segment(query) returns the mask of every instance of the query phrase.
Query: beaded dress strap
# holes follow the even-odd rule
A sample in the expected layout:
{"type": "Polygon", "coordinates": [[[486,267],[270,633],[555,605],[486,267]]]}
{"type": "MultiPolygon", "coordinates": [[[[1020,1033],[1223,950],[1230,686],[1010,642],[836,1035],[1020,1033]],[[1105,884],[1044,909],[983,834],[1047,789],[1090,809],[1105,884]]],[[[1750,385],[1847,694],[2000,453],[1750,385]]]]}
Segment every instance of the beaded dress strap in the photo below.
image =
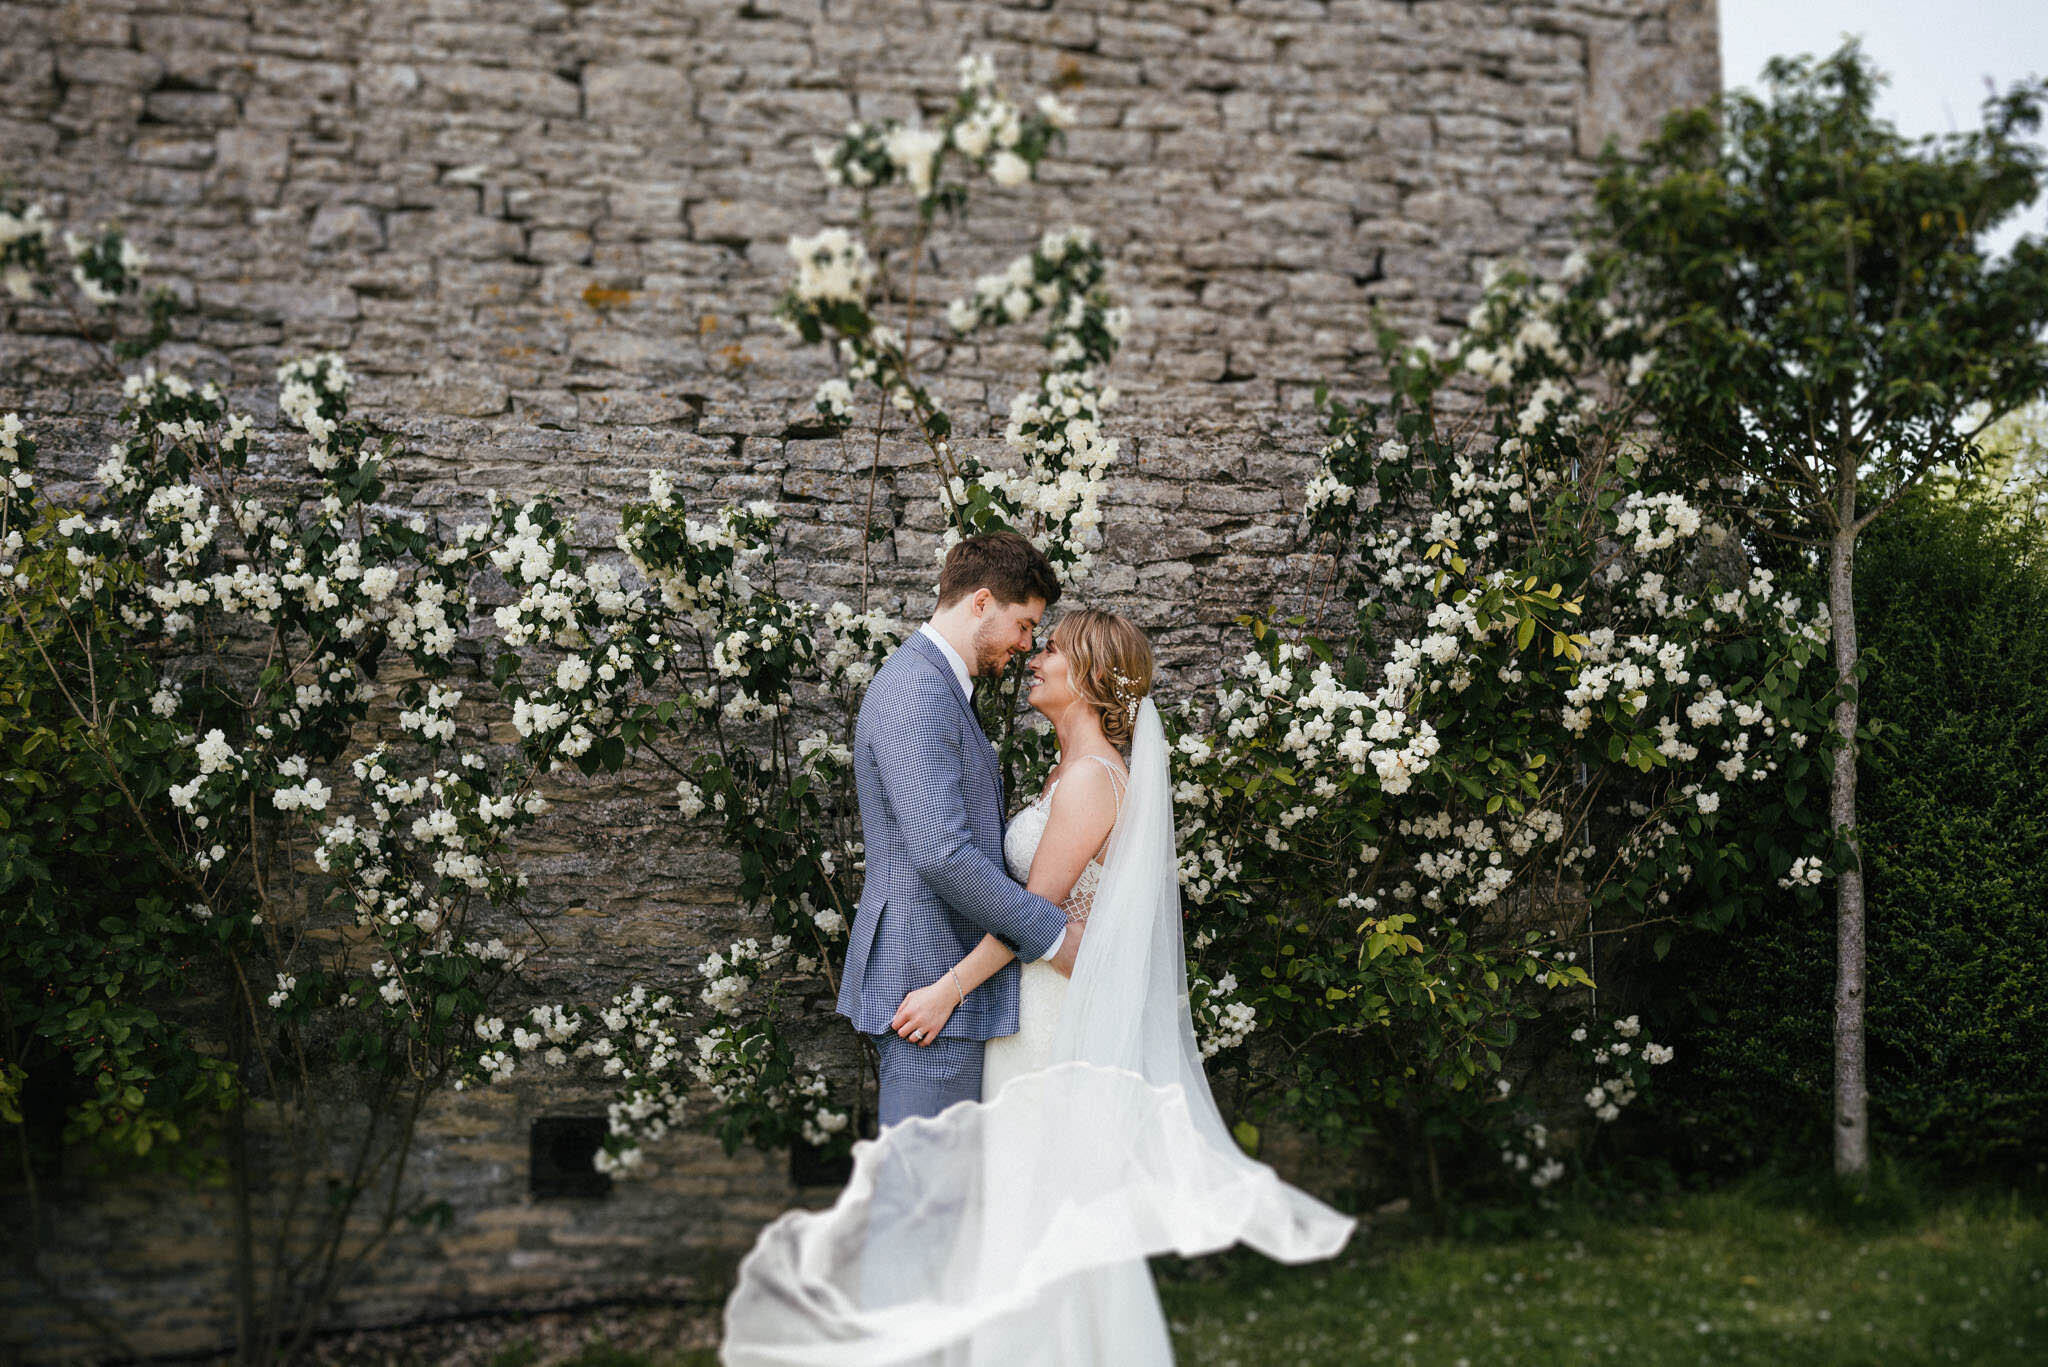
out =
{"type": "Polygon", "coordinates": [[[1096,760],[1105,766],[1112,778],[1114,791],[1119,811],[1127,788],[1128,780],[1127,772],[1104,756],[1092,754],[1082,757],[1096,760]]]}
{"type": "MultiPolygon", "coordinates": [[[[1107,758],[1099,755],[1090,754],[1081,757],[1087,759],[1095,759],[1104,765],[1112,777],[1114,794],[1119,812],[1127,790],[1128,776],[1126,772],[1107,758]]],[[[1061,779],[1056,776],[1034,801],[1034,803],[1049,803],[1052,795],[1061,779]]]]}
{"type": "MultiPolygon", "coordinates": [[[[1075,887],[1061,904],[1069,923],[1085,923],[1090,915],[1094,898],[1094,882],[1089,875],[1101,876],[1102,867],[1099,861],[1102,851],[1098,851],[1084,868],[1075,887]]],[[[1110,773],[1117,807],[1117,816],[1112,825],[1112,833],[1121,819],[1121,811],[1128,780],[1127,773],[1105,757],[1098,755],[1083,756],[1099,760],[1110,773]]],[[[1047,790],[1047,797],[1056,788],[1059,780],[1055,778],[1047,790]]],[[[1103,849],[1107,848],[1110,837],[1105,835],[1103,849]]]]}

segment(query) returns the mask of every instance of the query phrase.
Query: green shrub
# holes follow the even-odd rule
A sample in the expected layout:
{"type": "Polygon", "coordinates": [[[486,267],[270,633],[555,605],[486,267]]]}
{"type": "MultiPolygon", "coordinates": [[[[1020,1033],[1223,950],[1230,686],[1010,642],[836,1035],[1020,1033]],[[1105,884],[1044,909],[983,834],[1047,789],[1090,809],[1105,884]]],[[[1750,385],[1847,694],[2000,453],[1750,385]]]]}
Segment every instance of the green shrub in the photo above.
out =
{"type": "Polygon", "coordinates": [[[235,1085],[218,1041],[197,1040],[191,1027],[194,961],[209,930],[186,912],[163,852],[178,836],[168,821],[152,830],[136,817],[122,790],[145,804],[163,792],[176,739],[166,726],[115,721],[104,750],[71,703],[125,718],[149,718],[149,662],[106,649],[107,617],[96,607],[91,636],[81,639],[61,612],[76,576],[57,556],[38,554],[26,558],[20,569],[34,589],[16,594],[0,620],[0,1123],[0,1153],[18,1173],[14,1142],[25,1144],[47,1163],[61,1140],[83,1144],[96,1160],[151,1160],[190,1168],[201,1161],[197,1147],[179,1142],[216,1117],[232,1098],[235,1085]]]}
{"type": "MultiPolygon", "coordinates": [[[[1950,1173],[2032,1173],[2048,1144],[2048,824],[2048,529],[1985,491],[1920,493],[1870,529],[1861,555],[1858,613],[1873,662],[1864,697],[1881,733],[1864,752],[1859,781],[1868,888],[1868,1066],[1877,1149],[1950,1173]]],[[[1693,936],[1638,984],[1647,999],[1665,1000],[1680,1055],[1664,1081],[1673,1116],[1691,1132],[1695,1157],[1746,1164],[1777,1153],[1808,1158],[1823,1154],[1831,1110],[1834,931],[1832,896],[1798,902],[1786,895],[1727,936],[1693,936]]]]}

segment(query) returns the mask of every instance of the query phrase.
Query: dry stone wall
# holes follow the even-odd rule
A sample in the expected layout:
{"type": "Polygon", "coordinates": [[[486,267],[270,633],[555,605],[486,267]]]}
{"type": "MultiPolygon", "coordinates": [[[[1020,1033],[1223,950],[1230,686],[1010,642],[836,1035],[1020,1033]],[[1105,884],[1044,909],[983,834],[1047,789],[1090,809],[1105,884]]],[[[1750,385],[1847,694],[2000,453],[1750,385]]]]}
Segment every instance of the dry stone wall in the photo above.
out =
{"type": "MultiPolygon", "coordinates": [[[[793,347],[771,319],[789,234],[852,220],[854,200],[821,186],[809,149],[848,119],[937,111],[963,52],[989,51],[1014,94],[1057,88],[1079,117],[1036,188],[981,191],[967,223],[940,231],[922,291],[939,301],[1057,225],[1093,226],[1133,315],[1110,426],[1126,449],[1105,501],[1105,544],[1086,596],[1132,613],[1160,641],[1169,689],[1201,682],[1241,611],[1285,600],[1305,577],[1292,512],[1316,441],[1308,394],[1364,375],[1375,303],[1414,328],[1455,326],[1492,258],[1561,252],[1602,142],[1638,138],[1664,109],[1718,89],[1713,0],[1028,0],[1024,3],[606,0],[0,1],[0,176],[68,222],[121,221],[191,306],[162,362],[221,382],[243,409],[274,414],[270,375],[283,358],[334,347],[358,376],[357,407],[410,442],[391,479],[423,512],[472,517],[484,490],[554,494],[578,511],[593,548],[657,466],[696,504],[773,499],[785,514],[789,582],[823,599],[856,587],[868,448],[793,430],[826,363],[793,347]]],[[[527,1198],[525,1128],[533,1116],[591,1109],[573,1090],[523,1087],[453,1099],[430,1119],[420,1175],[455,1206],[448,1231],[402,1239],[352,1305],[358,1320],[639,1292],[712,1295],[761,1220],[797,1196],[780,1161],[677,1143],[657,1176],[595,1203],[527,1198]]],[[[558,950],[540,969],[562,996],[631,977],[681,983],[706,946],[744,930],[723,857],[679,837],[653,774],[600,784],[569,783],[529,865],[558,950]]],[[[223,1336],[224,1200],[180,1186],[72,1181],[58,1190],[51,1269],[158,1349],[199,1348],[223,1336]]],[[[82,358],[45,317],[23,310],[0,333],[0,408],[22,408],[56,452],[95,450],[108,396],[75,388],[82,358]]],[[[879,497],[895,535],[875,549],[878,602],[911,617],[927,609],[936,526],[928,476],[906,445],[887,442],[879,497]]],[[[1035,353],[1000,339],[951,352],[940,387],[967,442],[992,439],[1035,353]]],[[[0,1282],[4,1339],[50,1352],[72,1332],[30,1285],[0,1282]]]]}

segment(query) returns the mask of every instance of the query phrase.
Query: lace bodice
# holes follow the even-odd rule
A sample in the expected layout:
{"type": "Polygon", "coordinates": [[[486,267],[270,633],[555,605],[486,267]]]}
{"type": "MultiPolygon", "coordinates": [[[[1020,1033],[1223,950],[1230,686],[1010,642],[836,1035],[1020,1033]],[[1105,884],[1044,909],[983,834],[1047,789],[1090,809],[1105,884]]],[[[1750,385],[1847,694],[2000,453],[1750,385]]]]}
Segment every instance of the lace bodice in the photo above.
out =
{"type": "MultiPolygon", "coordinates": [[[[1012,877],[1021,883],[1028,882],[1031,866],[1049,818],[1052,796],[1060,780],[1056,778],[1046,789],[1011,820],[1005,832],[1004,845],[1005,862],[1012,877]]],[[[1071,921],[1086,920],[1102,875],[1101,850],[1083,869],[1073,888],[1061,905],[1071,921]]],[[[1123,771],[1103,756],[1083,756],[1101,763],[1111,776],[1120,818],[1127,780],[1123,771]]]]}

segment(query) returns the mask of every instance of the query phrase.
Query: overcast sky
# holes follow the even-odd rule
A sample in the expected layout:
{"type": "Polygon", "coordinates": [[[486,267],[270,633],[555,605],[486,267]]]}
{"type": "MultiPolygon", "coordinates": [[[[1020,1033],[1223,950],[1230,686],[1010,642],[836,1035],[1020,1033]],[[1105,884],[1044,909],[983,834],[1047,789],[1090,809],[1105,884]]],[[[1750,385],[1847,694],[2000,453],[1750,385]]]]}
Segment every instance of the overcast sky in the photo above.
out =
{"type": "MultiPolygon", "coordinates": [[[[1773,54],[1832,53],[1846,34],[1858,34],[1866,52],[1891,79],[1880,98],[1880,110],[1907,134],[1960,131],[1981,125],[1980,108],[1992,82],[2002,89],[2025,77],[2048,75],[2048,0],[1719,0],[1724,84],[1755,87],[1764,64],[1773,54]]],[[[2036,236],[2048,228],[2048,202],[2038,202],[1998,236],[2001,247],[2023,231],[2036,236]]]]}

